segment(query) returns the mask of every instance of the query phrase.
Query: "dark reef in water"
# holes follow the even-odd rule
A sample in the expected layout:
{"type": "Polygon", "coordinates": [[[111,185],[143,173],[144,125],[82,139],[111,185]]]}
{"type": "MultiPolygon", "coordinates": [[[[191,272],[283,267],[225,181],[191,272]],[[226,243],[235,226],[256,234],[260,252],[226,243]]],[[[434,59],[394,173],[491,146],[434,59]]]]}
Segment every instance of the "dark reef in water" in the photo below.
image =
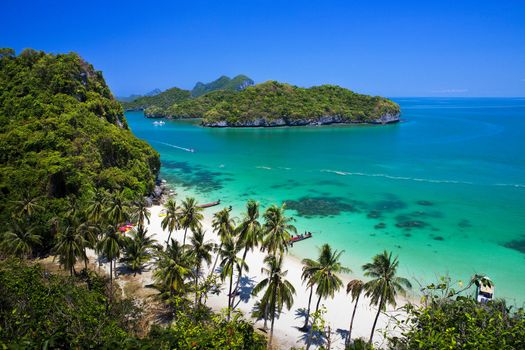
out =
{"type": "Polygon", "coordinates": [[[376,210],[371,210],[373,211],[370,211],[367,215],[368,218],[373,219],[377,219],[382,217],[380,216],[382,216],[380,211],[376,210]]]}
{"type": "Polygon", "coordinates": [[[383,222],[381,222],[377,224],[373,227],[376,229],[382,229],[386,228],[386,224],[383,222]]]}
{"type": "Polygon", "coordinates": [[[417,201],[417,204],[421,206],[433,206],[434,204],[433,202],[426,200],[421,200],[417,201]]]}
{"type": "Polygon", "coordinates": [[[516,250],[524,254],[525,254],[525,236],[522,237],[524,238],[517,240],[513,240],[508,242],[504,244],[505,247],[516,250]]]}
{"type": "Polygon", "coordinates": [[[195,188],[200,193],[206,193],[210,191],[215,191],[223,188],[223,182],[228,181],[232,181],[232,177],[225,177],[230,174],[207,170],[201,166],[191,166],[188,162],[168,161],[162,161],[162,166],[167,169],[175,170],[177,174],[171,181],[174,183],[186,188],[195,188]]]}
{"type": "Polygon", "coordinates": [[[444,238],[441,236],[435,236],[431,238],[434,240],[439,241],[444,241],[444,238]]]}
{"type": "Polygon", "coordinates": [[[343,212],[357,212],[358,210],[354,203],[350,203],[341,197],[334,197],[325,196],[321,197],[303,197],[297,200],[286,200],[285,203],[288,208],[297,211],[298,216],[307,217],[311,217],[318,216],[325,217],[338,215],[343,212]]]}
{"type": "Polygon", "coordinates": [[[468,228],[472,227],[472,226],[471,222],[467,219],[463,219],[459,221],[458,226],[462,228],[468,228]]]}

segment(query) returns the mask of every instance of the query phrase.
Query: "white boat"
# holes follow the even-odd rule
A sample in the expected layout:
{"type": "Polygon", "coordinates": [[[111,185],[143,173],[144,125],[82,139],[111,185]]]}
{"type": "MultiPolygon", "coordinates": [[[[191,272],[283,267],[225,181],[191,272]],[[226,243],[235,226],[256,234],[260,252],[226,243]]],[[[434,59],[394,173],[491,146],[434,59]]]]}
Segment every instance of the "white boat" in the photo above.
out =
{"type": "Polygon", "coordinates": [[[165,122],[163,121],[155,121],[154,120],[153,125],[160,126],[165,124],[165,122]]]}

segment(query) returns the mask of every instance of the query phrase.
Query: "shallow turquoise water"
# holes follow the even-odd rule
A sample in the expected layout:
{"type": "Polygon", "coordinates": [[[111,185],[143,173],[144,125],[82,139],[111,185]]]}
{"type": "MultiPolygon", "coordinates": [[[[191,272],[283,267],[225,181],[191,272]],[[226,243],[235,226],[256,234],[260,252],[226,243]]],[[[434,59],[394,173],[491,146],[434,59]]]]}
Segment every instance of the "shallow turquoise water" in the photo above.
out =
{"type": "Polygon", "coordinates": [[[360,266],[385,248],[400,256],[400,273],[424,283],[434,281],[437,276],[448,274],[455,280],[467,280],[473,273],[485,273],[495,281],[497,297],[505,297],[520,304],[525,300],[525,253],[504,245],[525,239],[525,99],[448,99],[404,98],[395,100],[401,105],[404,122],[386,126],[335,126],[263,129],[212,129],[199,127],[197,121],[168,121],[162,126],[157,126],[137,112],[126,113],[130,126],[135,134],[149,142],[161,155],[163,177],[176,186],[183,186],[203,202],[221,199],[225,205],[232,205],[238,216],[248,198],[258,199],[262,206],[287,201],[300,231],[309,230],[317,233],[314,238],[295,245],[292,252],[299,257],[315,256],[317,247],[326,241],[338,249],[344,249],[343,261],[358,275],[362,274],[360,266]]]}

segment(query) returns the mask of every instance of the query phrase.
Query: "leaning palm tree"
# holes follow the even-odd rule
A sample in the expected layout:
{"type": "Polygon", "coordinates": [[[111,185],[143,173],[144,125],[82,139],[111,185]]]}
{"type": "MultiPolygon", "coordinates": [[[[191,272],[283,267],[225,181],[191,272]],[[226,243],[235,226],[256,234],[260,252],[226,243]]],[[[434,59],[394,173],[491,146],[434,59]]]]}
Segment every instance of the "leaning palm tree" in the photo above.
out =
{"type": "Polygon", "coordinates": [[[267,267],[262,268],[262,272],[268,276],[257,284],[252,291],[253,295],[257,295],[261,291],[265,289],[262,299],[267,307],[265,307],[265,318],[269,315],[271,319],[270,334],[269,342],[268,346],[271,347],[273,335],[275,316],[281,313],[284,305],[289,311],[293,303],[293,296],[295,293],[295,289],[291,283],[285,279],[287,271],[283,271],[283,256],[281,255],[277,257],[273,255],[268,255],[264,260],[267,267]]]}
{"type": "Polygon", "coordinates": [[[354,319],[356,312],[358,304],[359,299],[364,289],[364,281],[357,279],[355,279],[350,281],[347,285],[347,294],[350,294],[354,303],[355,300],[354,310],[353,310],[351,319],[347,338],[345,343],[347,347],[350,345],[351,340],[351,336],[353,325],[354,319]]]}
{"type": "Polygon", "coordinates": [[[188,229],[194,230],[201,226],[201,220],[203,219],[202,208],[198,206],[196,199],[192,197],[188,197],[182,202],[180,216],[181,225],[184,229],[183,247],[185,245],[186,235],[188,229]]]}
{"type": "Polygon", "coordinates": [[[138,226],[143,228],[145,223],[150,223],[150,213],[148,208],[147,203],[144,199],[145,198],[140,197],[140,198],[134,201],[133,201],[131,209],[131,215],[136,221],[138,226]]]}
{"type": "Polygon", "coordinates": [[[291,234],[296,232],[296,228],[291,223],[294,219],[286,216],[285,211],[286,207],[284,203],[281,207],[273,205],[266,210],[263,216],[265,220],[264,227],[265,239],[264,237],[263,246],[264,250],[268,251],[272,255],[277,255],[277,252],[282,253],[287,250],[291,234]]]}
{"type": "Polygon", "coordinates": [[[73,276],[75,264],[80,260],[87,261],[87,256],[85,253],[85,248],[88,243],[82,234],[75,226],[68,225],[60,229],[57,235],[55,244],[53,250],[58,257],[60,265],[64,267],[65,270],[69,270],[71,276],[73,276]]]}
{"type": "MultiPolygon", "coordinates": [[[[350,272],[350,269],[343,266],[340,261],[340,258],[344,251],[332,250],[329,244],[324,244],[321,248],[319,257],[317,261],[318,266],[315,269],[309,283],[316,284],[316,293],[318,296],[315,312],[317,313],[319,309],[321,299],[329,297],[333,298],[335,294],[342,286],[342,281],[338,275],[339,273],[350,272]]],[[[313,327],[311,327],[307,342],[306,350],[308,350],[310,346],[313,333],[313,327]]]]}
{"type": "Polygon", "coordinates": [[[202,230],[202,228],[197,228],[190,239],[190,248],[191,246],[190,257],[192,258],[194,265],[194,276],[195,298],[195,306],[197,306],[198,298],[198,280],[201,274],[202,263],[206,263],[208,267],[211,262],[212,258],[211,252],[212,252],[214,248],[214,244],[210,241],[205,241],[205,231],[202,230]]]}
{"type": "MultiPolygon", "coordinates": [[[[101,239],[98,243],[97,250],[98,248],[99,253],[109,261],[110,271],[110,280],[111,294],[113,290],[113,266],[116,261],[120,256],[121,250],[123,246],[124,242],[120,233],[116,231],[113,225],[108,225],[101,239]]],[[[115,278],[116,276],[116,270],[115,272],[115,278]]]]}
{"type": "Polygon", "coordinates": [[[307,286],[310,289],[308,303],[304,327],[303,325],[302,330],[307,330],[310,316],[312,298],[315,285],[315,282],[313,278],[320,265],[316,260],[310,259],[303,259],[302,262],[303,265],[302,270],[302,278],[303,282],[306,282],[307,286]]]}
{"type": "Polygon", "coordinates": [[[228,305],[228,321],[231,313],[233,306],[232,300],[233,300],[232,290],[233,282],[233,276],[234,270],[244,269],[248,270],[247,264],[240,258],[237,255],[240,251],[242,247],[233,237],[229,236],[225,240],[221,249],[220,254],[222,259],[220,263],[221,269],[221,279],[224,281],[228,276],[230,280],[229,284],[228,305]]]}
{"type": "Polygon", "coordinates": [[[217,250],[217,254],[212,268],[208,277],[211,277],[215,270],[218,259],[220,256],[220,252],[223,246],[224,241],[233,234],[234,230],[235,220],[230,217],[230,209],[224,208],[213,215],[212,227],[214,231],[218,236],[221,242],[217,250]]]}
{"type": "MultiPolygon", "coordinates": [[[[261,229],[261,225],[258,220],[259,216],[259,204],[253,200],[247,202],[247,211],[239,226],[237,227],[236,232],[239,242],[244,248],[242,259],[245,262],[248,251],[254,249],[262,242],[261,229]]],[[[236,291],[239,287],[243,271],[239,269],[236,286],[234,290],[236,291]]]]}
{"type": "Polygon", "coordinates": [[[180,214],[180,207],[177,205],[175,200],[170,198],[165,204],[165,208],[166,214],[161,223],[162,230],[168,229],[169,234],[166,243],[171,242],[171,233],[179,228],[180,214]]]}
{"type": "Polygon", "coordinates": [[[131,269],[134,273],[134,275],[142,270],[144,266],[152,257],[157,241],[150,236],[146,235],[148,230],[139,225],[136,230],[131,230],[131,237],[124,237],[123,250],[123,257],[120,261],[125,263],[127,267],[131,269]]]}
{"type": "Polygon", "coordinates": [[[411,283],[405,278],[396,276],[397,269],[399,262],[397,256],[392,260],[392,254],[386,251],[373,257],[373,262],[363,265],[364,275],[373,279],[364,284],[365,295],[371,298],[370,303],[379,307],[374,321],[369,340],[369,344],[372,344],[373,337],[379,314],[386,309],[387,304],[394,306],[396,305],[396,298],[397,294],[406,295],[406,288],[411,289],[411,283]]]}
{"type": "Polygon", "coordinates": [[[30,226],[22,221],[17,221],[15,220],[10,223],[6,232],[3,233],[0,237],[1,238],[0,245],[5,252],[19,257],[27,257],[32,255],[34,250],[37,246],[41,246],[42,242],[42,236],[37,231],[35,226],[30,226]]]}
{"type": "Polygon", "coordinates": [[[155,283],[162,292],[168,292],[170,296],[177,294],[183,294],[186,289],[185,279],[189,276],[191,271],[190,264],[190,260],[187,253],[183,250],[181,245],[176,241],[172,239],[166,250],[160,252],[160,257],[156,264],[156,268],[153,275],[155,283]]]}

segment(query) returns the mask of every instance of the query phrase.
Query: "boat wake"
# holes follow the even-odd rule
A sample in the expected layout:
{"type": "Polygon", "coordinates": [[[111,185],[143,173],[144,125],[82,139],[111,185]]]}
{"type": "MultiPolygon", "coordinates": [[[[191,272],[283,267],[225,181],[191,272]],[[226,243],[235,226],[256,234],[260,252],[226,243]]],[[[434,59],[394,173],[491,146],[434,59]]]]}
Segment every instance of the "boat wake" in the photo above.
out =
{"type": "Polygon", "coordinates": [[[174,145],[168,143],[157,141],[153,141],[173,148],[174,148],[182,150],[187,152],[191,152],[192,153],[196,151],[193,149],[183,147],[174,145]]]}
{"type": "Polygon", "coordinates": [[[258,169],[271,170],[273,169],[271,167],[263,166],[258,166],[256,168],[258,169]]]}
{"type": "Polygon", "coordinates": [[[322,172],[333,173],[338,175],[347,176],[347,175],[354,176],[377,177],[381,177],[396,180],[415,181],[419,182],[438,183],[461,184],[466,184],[473,185],[474,183],[466,181],[451,180],[431,179],[418,178],[398,176],[394,176],[386,174],[378,173],[380,174],[372,174],[357,172],[350,172],[331,170],[327,170],[325,169],[320,171],[322,172]]]}

